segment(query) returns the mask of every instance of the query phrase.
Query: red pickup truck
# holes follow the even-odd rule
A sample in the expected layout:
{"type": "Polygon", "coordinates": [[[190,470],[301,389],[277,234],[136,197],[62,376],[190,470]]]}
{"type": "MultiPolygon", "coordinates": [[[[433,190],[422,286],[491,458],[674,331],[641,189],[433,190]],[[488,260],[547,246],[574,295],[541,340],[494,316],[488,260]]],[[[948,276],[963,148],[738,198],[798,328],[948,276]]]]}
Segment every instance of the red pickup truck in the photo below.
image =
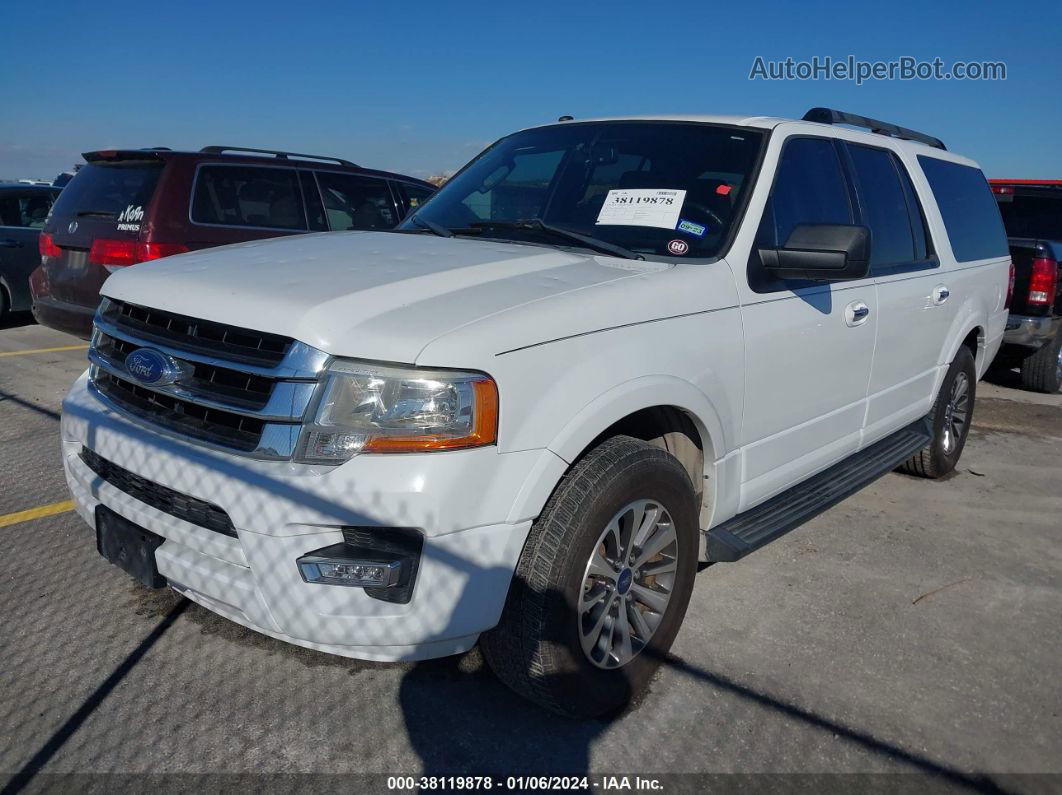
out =
{"type": "Polygon", "coordinates": [[[1062,259],[1062,180],[1014,180],[994,179],[989,181],[1000,208],[1007,234],[1014,267],[1014,285],[1004,343],[995,361],[997,365],[1009,368],[1020,367],[1022,385],[1029,390],[1054,393],[1062,389],[1062,293],[1059,264],[1062,259]]]}

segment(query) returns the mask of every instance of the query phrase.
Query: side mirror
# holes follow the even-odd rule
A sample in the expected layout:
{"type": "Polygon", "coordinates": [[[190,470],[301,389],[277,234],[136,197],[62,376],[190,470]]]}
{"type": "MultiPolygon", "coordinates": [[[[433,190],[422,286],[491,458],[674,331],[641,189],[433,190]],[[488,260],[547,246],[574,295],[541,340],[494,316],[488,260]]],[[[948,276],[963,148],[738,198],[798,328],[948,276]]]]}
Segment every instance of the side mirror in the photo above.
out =
{"type": "Polygon", "coordinates": [[[869,273],[870,235],[866,226],[839,224],[799,224],[793,230],[783,247],[779,249],[761,249],[759,253],[764,266],[769,273],[780,279],[804,279],[818,281],[841,281],[865,278],[869,273]]]}

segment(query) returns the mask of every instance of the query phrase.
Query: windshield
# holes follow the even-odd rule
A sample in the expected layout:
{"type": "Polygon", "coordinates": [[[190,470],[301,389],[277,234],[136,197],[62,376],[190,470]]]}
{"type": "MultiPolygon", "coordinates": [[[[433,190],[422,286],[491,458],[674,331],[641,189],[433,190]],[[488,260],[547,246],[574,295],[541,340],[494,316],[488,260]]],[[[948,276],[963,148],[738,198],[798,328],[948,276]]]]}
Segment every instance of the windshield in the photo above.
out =
{"type": "Polygon", "coordinates": [[[520,132],[499,141],[448,183],[400,228],[409,231],[423,231],[427,224],[462,235],[593,248],[562,233],[573,232],[639,256],[703,258],[717,256],[743,203],[764,136],[762,131],[697,123],[663,122],[598,122],[559,125],[520,132]]]}

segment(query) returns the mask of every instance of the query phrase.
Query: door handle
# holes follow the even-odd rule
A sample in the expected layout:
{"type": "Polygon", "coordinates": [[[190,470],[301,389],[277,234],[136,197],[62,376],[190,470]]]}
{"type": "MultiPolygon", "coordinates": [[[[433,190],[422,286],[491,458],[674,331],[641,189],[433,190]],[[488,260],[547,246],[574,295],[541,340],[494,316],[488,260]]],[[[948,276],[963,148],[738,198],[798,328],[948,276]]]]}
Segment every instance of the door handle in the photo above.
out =
{"type": "Polygon", "coordinates": [[[23,247],[23,242],[11,239],[2,239],[0,242],[0,247],[7,248],[19,248],[23,247]]]}
{"type": "Polygon", "coordinates": [[[853,327],[861,325],[866,322],[870,314],[870,308],[864,301],[858,300],[852,302],[845,307],[845,319],[846,323],[849,327],[853,327]]]}
{"type": "Polygon", "coordinates": [[[950,295],[950,289],[945,285],[937,285],[933,290],[931,296],[932,302],[936,305],[941,305],[947,301],[950,295]]]}

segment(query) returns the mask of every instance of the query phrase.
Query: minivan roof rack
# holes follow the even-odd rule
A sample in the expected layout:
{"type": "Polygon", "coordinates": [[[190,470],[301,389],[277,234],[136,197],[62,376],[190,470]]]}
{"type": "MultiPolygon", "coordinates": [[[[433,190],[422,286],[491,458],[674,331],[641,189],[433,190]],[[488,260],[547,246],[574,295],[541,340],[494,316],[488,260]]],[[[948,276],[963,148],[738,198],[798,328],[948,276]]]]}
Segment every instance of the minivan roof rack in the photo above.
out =
{"type": "Polygon", "coordinates": [[[231,146],[206,146],[199,151],[203,153],[217,154],[227,152],[242,152],[274,155],[277,159],[300,158],[311,159],[335,162],[345,166],[358,167],[354,163],[346,159],[285,151],[231,146]]]}
{"type": "Polygon", "coordinates": [[[890,123],[833,109],[821,107],[816,107],[809,110],[803,117],[803,121],[808,121],[829,124],[845,124],[868,129],[875,133],[920,142],[935,148],[946,150],[945,146],[941,140],[935,137],[890,123]]]}

